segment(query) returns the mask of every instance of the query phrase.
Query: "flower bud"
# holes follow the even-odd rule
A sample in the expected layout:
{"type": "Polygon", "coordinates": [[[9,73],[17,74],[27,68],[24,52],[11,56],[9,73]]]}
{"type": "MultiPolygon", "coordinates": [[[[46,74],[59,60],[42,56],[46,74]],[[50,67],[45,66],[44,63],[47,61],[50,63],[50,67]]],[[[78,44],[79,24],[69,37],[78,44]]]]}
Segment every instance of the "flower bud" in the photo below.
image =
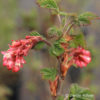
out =
{"type": "Polygon", "coordinates": [[[57,91],[59,82],[59,76],[56,76],[56,79],[53,81],[49,80],[49,82],[51,93],[52,96],[56,96],[57,95],[57,91]]]}

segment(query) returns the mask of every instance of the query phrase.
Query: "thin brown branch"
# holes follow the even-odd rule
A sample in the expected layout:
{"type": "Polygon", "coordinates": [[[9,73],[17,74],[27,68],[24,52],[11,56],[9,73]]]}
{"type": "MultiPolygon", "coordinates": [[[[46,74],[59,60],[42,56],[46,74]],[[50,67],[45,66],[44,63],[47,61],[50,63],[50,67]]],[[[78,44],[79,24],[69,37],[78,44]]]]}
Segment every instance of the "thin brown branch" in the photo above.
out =
{"type": "Polygon", "coordinates": [[[68,25],[72,23],[72,21],[67,20],[70,22],[65,23],[63,30],[63,34],[65,29],[65,28],[69,26],[68,25]]]}
{"type": "Polygon", "coordinates": [[[63,37],[65,34],[68,34],[70,32],[71,28],[74,26],[74,23],[72,23],[72,21],[70,21],[70,22],[65,24],[64,28],[63,28],[63,32],[62,35],[57,40],[58,40],[63,37]],[[70,27],[67,29],[67,31],[64,32],[65,28],[68,27],[68,25],[70,25],[70,27]],[[72,24],[71,23],[72,23],[72,24]],[[70,24],[71,24],[71,25],[70,24]]]}
{"type": "Polygon", "coordinates": [[[72,23],[69,28],[68,28],[66,32],[65,31],[63,35],[68,34],[73,26],[74,26],[74,23],[72,23]]]}
{"type": "Polygon", "coordinates": [[[57,92],[57,96],[60,96],[62,91],[64,79],[63,81],[61,77],[59,80],[59,87],[57,92]]]}
{"type": "Polygon", "coordinates": [[[46,40],[43,40],[43,42],[44,42],[49,46],[51,46],[51,43],[46,40]]]}
{"type": "Polygon", "coordinates": [[[52,98],[54,99],[52,100],[56,100],[59,95],[60,97],[62,88],[63,83],[62,85],[63,81],[62,83],[63,79],[62,81],[61,76],[60,68],[61,62],[59,57],[57,57],[58,62],[58,64],[59,62],[58,67],[59,65],[58,70],[59,79],[57,91],[57,96],[54,98],[56,99],[52,98]]]}
{"type": "Polygon", "coordinates": [[[59,14],[57,15],[59,22],[60,26],[62,22],[61,23],[61,18],[59,14]]]}

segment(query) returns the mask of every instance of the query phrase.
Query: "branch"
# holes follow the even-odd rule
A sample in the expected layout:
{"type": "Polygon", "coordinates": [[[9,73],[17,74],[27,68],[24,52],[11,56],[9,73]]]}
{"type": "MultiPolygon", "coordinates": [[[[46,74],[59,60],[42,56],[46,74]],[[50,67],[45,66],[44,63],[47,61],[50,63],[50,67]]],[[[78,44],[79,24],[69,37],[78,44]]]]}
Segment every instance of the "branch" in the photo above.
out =
{"type": "Polygon", "coordinates": [[[63,34],[65,29],[69,24],[70,24],[73,22],[68,20],[70,22],[65,23],[63,30],[63,34]]]}
{"type": "Polygon", "coordinates": [[[57,40],[58,40],[63,37],[65,34],[68,34],[70,32],[71,28],[74,26],[74,23],[72,23],[72,21],[68,23],[67,23],[64,26],[62,35],[57,40]],[[70,27],[67,29],[67,31],[64,32],[64,30],[65,30],[66,26],[68,26],[69,24],[71,24],[70,27]],[[72,24],[71,23],[72,23],[72,24]]]}
{"type": "Polygon", "coordinates": [[[62,91],[64,80],[63,81],[61,77],[60,76],[59,82],[59,86],[57,92],[57,96],[60,96],[62,91]]]}
{"type": "Polygon", "coordinates": [[[59,95],[60,97],[63,84],[63,81],[61,77],[60,67],[61,63],[60,58],[58,56],[57,59],[59,64],[58,67],[59,65],[58,69],[59,81],[57,91],[57,96],[52,99],[55,100],[56,100],[59,95]]]}
{"type": "Polygon", "coordinates": [[[49,46],[51,46],[51,43],[46,40],[43,40],[43,42],[44,42],[49,46]]]}
{"type": "Polygon", "coordinates": [[[59,14],[57,15],[59,22],[60,26],[62,22],[61,23],[61,18],[59,14]]]}
{"type": "Polygon", "coordinates": [[[72,23],[69,28],[68,28],[66,32],[65,31],[63,35],[68,34],[73,26],[74,26],[74,23],[72,23]]]}

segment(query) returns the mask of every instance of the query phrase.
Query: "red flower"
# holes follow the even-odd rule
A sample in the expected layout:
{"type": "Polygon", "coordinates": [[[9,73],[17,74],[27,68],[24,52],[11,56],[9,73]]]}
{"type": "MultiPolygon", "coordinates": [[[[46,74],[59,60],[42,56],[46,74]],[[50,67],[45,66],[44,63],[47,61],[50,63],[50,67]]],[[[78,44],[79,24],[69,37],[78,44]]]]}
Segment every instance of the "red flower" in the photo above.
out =
{"type": "Polygon", "coordinates": [[[12,70],[13,72],[17,72],[21,69],[19,68],[22,68],[24,63],[25,63],[25,61],[23,57],[24,56],[26,56],[31,48],[34,47],[37,42],[42,41],[42,38],[39,36],[26,36],[26,39],[13,41],[12,44],[13,45],[9,45],[9,49],[6,51],[1,53],[4,55],[3,58],[3,64],[5,67],[6,65],[8,70],[12,70]]]}
{"type": "Polygon", "coordinates": [[[84,49],[85,48],[79,47],[78,47],[74,49],[72,53],[73,57],[73,60],[76,65],[82,68],[83,67],[87,66],[87,63],[88,65],[91,61],[91,55],[89,51],[84,49]]]}

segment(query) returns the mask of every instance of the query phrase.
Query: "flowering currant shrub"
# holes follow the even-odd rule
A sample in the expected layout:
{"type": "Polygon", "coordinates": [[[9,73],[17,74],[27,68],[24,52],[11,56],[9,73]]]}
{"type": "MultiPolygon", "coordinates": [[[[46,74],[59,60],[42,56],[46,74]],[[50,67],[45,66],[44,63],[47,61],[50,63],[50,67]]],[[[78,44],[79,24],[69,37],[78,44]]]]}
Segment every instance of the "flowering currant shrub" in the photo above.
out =
{"type": "Polygon", "coordinates": [[[52,97],[53,100],[94,100],[94,97],[88,89],[85,89],[80,87],[76,84],[73,84],[70,89],[68,96],[65,95],[60,93],[61,84],[64,80],[67,75],[67,73],[69,69],[72,65],[78,68],[78,67],[83,68],[87,66],[91,61],[91,54],[86,45],[84,35],[80,30],[80,29],[81,27],[90,25],[93,19],[94,20],[98,19],[100,18],[96,15],[90,12],[86,12],[78,15],[79,14],[73,13],[69,13],[61,11],[60,10],[55,0],[37,0],[37,3],[40,7],[47,8],[50,10],[51,10],[51,14],[55,14],[56,15],[59,22],[59,23],[60,24],[51,26],[47,31],[47,35],[48,36],[44,37],[37,32],[35,31],[31,32],[30,35],[26,36],[25,39],[17,40],[13,40],[11,45],[9,45],[9,49],[7,51],[3,51],[1,52],[3,55],[3,66],[6,66],[8,70],[12,70],[14,72],[18,72],[23,66],[26,62],[24,59],[24,56],[27,56],[29,51],[32,49],[36,48],[34,47],[41,48],[46,44],[48,48],[50,55],[55,56],[55,57],[58,61],[58,67],[46,68],[41,69],[41,73],[43,78],[47,80],[49,84],[52,97]],[[75,29],[79,30],[80,31],[75,32],[75,29]]]}

